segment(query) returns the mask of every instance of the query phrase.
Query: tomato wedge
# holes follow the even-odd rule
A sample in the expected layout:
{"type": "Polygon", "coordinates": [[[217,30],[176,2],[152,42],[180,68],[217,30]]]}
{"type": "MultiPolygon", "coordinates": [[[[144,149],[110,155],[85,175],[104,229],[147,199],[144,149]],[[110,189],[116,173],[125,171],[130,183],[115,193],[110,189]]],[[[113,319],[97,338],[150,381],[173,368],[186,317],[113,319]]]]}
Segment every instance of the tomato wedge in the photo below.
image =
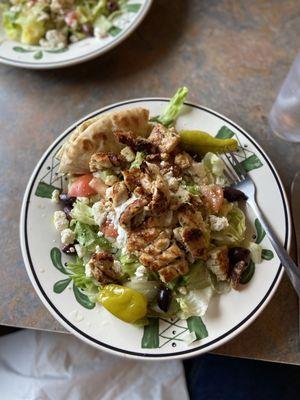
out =
{"type": "Polygon", "coordinates": [[[106,190],[108,187],[109,186],[105,185],[103,181],[99,178],[97,178],[93,177],[89,184],[92,189],[93,189],[99,194],[103,197],[105,197],[106,191],[106,190]]]}
{"type": "Polygon", "coordinates": [[[72,184],[69,190],[68,194],[72,197],[88,197],[97,194],[97,193],[89,184],[93,178],[94,177],[90,174],[86,174],[86,175],[79,176],[72,184]]]}

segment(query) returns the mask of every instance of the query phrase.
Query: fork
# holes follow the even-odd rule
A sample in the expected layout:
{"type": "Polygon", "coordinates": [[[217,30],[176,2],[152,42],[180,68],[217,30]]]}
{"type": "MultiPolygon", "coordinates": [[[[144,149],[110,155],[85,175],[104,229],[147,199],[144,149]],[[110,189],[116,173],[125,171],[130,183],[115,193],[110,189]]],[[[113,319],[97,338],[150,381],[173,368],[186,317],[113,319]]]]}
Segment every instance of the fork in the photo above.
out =
{"type": "Polygon", "coordinates": [[[300,270],[284,248],[273,229],[260,209],[256,201],[256,188],[252,179],[234,154],[230,153],[231,158],[226,154],[225,156],[226,160],[222,156],[225,166],[225,172],[226,174],[232,182],[231,187],[242,191],[248,197],[247,202],[251,207],[259,220],[267,235],[276,253],[285,269],[292,284],[299,297],[300,297],[300,270]]]}

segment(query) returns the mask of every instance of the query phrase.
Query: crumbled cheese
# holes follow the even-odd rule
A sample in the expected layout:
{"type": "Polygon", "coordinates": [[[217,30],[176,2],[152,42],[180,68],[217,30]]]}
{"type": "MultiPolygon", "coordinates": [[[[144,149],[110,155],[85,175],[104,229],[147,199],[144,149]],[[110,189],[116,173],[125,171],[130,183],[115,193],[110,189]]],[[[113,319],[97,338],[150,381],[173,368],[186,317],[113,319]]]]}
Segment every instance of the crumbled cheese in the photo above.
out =
{"type": "Polygon", "coordinates": [[[89,205],[89,198],[87,197],[77,197],[77,200],[86,205],[89,205]]]}
{"type": "Polygon", "coordinates": [[[189,345],[193,343],[193,342],[197,340],[197,336],[196,336],[195,332],[190,332],[181,337],[185,343],[189,345]]]}
{"type": "Polygon", "coordinates": [[[95,250],[96,253],[101,253],[102,251],[99,245],[96,245],[95,250]]]}
{"type": "Polygon", "coordinates": [[[145,279],[146,273],[147,275],[147,268],[145,266],[141,265],[136,269],[135,273],[135,277],[136,275],[137,279],[141,280],[145,279]]]}
{"type": "Polygon", "coordinates": [[[209,218],[210,227],[212,231],[220,231],[224,229],[229,226],[229,225],[228,221],[226,217],[219,217],[214,215],[210,215],[209,218]]]}
{"type": "Polygon", "coordinates": [[[178,290],[180,294],[185,295],[187,294],[187,288],[184,286],[182,286],[178,288],[178,290]]]}
{"type": "Polygon", "coordinates": [[[51,201],[55,203],[59,203],[60,197],[59,198],[60,193],[59,190],[55,189],[52,193],[51,197],[51,201]]]}
{"type": "Polygon", "coordinates": [[[83,258],[85,254],[85,250],[84,246],[83,246],[78,243],[79,244],[75,244],[75,247],[74,245],[77,254],[79,258],[83,258]]]}
{"type": "Polygon", "coordinates": [[[66,219],[66,214],[62,211],[55,211],[54,214],[53,219],[56,230],[60,232],[65,229],[68,228],[69,224],[67,217],[66,219]]]}
{"type": "Polygon", "coordinates": [[[102,202],[100,201],[95,203],[94,203],[92,207],[92,211],[95,222],[100,226],[102,225],[107,215],[107,211],[106,211],[104,206],[102,202]]]}
{"type": "Polygon", "coordinates": [[[90,262],[88,262],[85,266],[85,273],[86,277],[92,277],[92,270],[90,264],[90,262]]]}
{"type": "Polygon", "coordinates": [[[105,185],[110,186],[111,186],[115,183],[119,181],[118,177],[114,175],[109,175],[105,177],[104,181],[105,185]]]}
{"type": "Polygon", "coordinates": [[[102,231],[98,231],[97,236],[99,237],[103,237],[104,235],[102,231]]]}
{"type": "Polygon", "coordinates": [[[61,231],[61,241],[64,245],[68,245],[73,243],[75,240],[75,234],[71,229],[67,228],[61,231]]]}
{"type": "Polygon", "coordinates": [[[125,161],[132,162],[133,162],[135,158],[135,154],[129,146],[126,146],[126,147],[122,149],[120,153],[121,153],[121,155],[127,160],[125,161]]]}
{"type": "Polygon", "coordinates": [[[117,273],[121,273],[122,271],[122,266],[120,262],[121,261],[115,260],[114,259],[113,266],[113,270],[117,273]]]}
{"type": "Polygon", "coordinates": [[[166,180],[171,191],[177,191],[179,187],[179,180],[173,176],[172,172],[170,171],[164,175],[164,177],[166,180]]]}
{"type": "Polygon", "coordinates": [[[42,47],[52,49],[59,48],[57,49],[65,48],[67,45],[67,36],[61,31],[56,29],[52,29],[52,30],[47,31],[45,35],[45,39],[40,39],[39,43],[42,47]]]}

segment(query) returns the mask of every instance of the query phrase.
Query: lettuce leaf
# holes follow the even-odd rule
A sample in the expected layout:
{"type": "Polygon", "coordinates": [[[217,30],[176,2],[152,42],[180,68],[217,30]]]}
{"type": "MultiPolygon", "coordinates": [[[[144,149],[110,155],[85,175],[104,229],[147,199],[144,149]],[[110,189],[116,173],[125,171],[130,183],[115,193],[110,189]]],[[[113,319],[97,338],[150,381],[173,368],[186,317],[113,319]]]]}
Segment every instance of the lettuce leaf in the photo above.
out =
{"type": "Polygon", "coordinates": [[[77,221],[78,221],[84,224],[91,225],[97,225],[97,224],[94,219],[92,208],[82,202],[78,201],[76,201],[71,212],[71,217],[77,221]]]}
{"type": "Polygon", "coordinates": [[[242,210],[238,206],[233,205],[232,209],[228,212],[227,217],[229,226],[221,231],[211,231],[211,238],[219,244],[217,245],[230,245],[237,244],[243,241],[245,237],[246,224],[245,220],[245,216],[242,210]]]}
{"type": "Polygon", "coordinates": [[[189,290],[202,289],[208,286],[210,286],[210,280],[209,273],[205,265],[205,261],[199,260],[190,266],[190,269],[188,273],[182,277],[182,282],[185,287],[189,290]]]}
{"type": "Polygon", "coordinates": [[[224,173],[224,163],[221,158],[214,154],[214,153],[208,152],[204,157],[202,162],[207,172],[207,173],[211,175],[212,183],[215,183],[219,185],[224,186],[227,184],[227,180],[224,173]]]}
{"type": "Polygon", "coordinates": [[[85,274],[85,268],[83,262],[83,261],[78,258],[77,258],[75,262],[68,261],[67,265],[67,269],[72,273],[70,276],[76,286],[91,293],[95,293],[98,291],[98,287],[96,283],[92,277],[87,277],[85,274]]]}
{"type": "Polygon", "coordinates": [[[90,226],[90,225],[79,222],[77,222],[75,228],[74,233],[75,231],[76,238],[80,245],[85,246],[89,246],[95,242],[98,238],[97,234],[97,230],[90,226]]]}
{"type": "Polygon", "coordinates": [[[184,319],[194,316],[198,316],[202,317],[206,312],[210,301],[213,294],[213,289],[209,286],[202,289],[194,290],[190,290],[187,295],[177,298],[177,301],[180,307],[180,310],[178,314],[179,318],[184,319]]]}
{"type": "Polygon", "coordinates": [[[121,268],[123,273],[128,275],[131,277],[135,275],[136,270],[140,264],[137,258],[136,257],[132,255],[130,256],[127,254],[122,254],[121,256],[120,254],[119,260],[121,264],[121,268]]]}
{"type": "Polygon", "coordinates": [[[137,152],[136,155],[135,159],[131,164],[130,169],[135,168],[140,168],[141,165],[145,158],[147,154],[144,152],[137,152]]]}
{"type": "Polygon", "coordinates": [[[162,124],[167,127],[171,125],[175,120],[176,119],[185,100],[188,93],[188,89],[185,87],[183,87],[178,89],[174,96],[170,99],[170,101],[157,120],[162,124]]]}

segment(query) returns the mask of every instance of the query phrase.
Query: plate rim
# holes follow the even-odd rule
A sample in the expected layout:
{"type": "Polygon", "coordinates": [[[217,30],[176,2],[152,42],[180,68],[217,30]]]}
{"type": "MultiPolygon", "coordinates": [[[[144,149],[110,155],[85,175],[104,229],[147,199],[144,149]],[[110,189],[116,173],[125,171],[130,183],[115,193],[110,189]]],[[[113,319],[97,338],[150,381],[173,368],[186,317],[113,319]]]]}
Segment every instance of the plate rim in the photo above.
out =
{"type": "MultiPolygon", "coordinates": [[[[115,347],[93,338],[81,330],[65,317],[61,313],[51,301],[48,297],[39,281],[35,272],[31,258],[28,244],[26,219],[32,190],[37,176],[45,161],[55,146],[77,126],[86,120],[94,116],[108,111],[120,106],[141,102],[168,102],[171,98],[161,97],[147,97],[127,100],[114,103],[96,110],[80,119],[71,125],[51,143],[41,157],[34,169],[28,182],[23,198],[20,219],[20,238],[22,254],[26,269],[32,284],[42,302],[59,323],[69,331],[82,340],[98,349],[101,349],[115,355],[123,356],[133,359],[155,360],[182,359],[202,354],[213,350],[231,340],[248,327],[261,313],[270,301],[277,289],[283,275],[284,269],[280,262],[275,277],[263,298],[245,318],[226,332],[208,343],[194,348],[174,353],[153,354],[126,350],[115,347]]],[[[291,216],[290,209],[286,193],[278,172],[265,152],[252,136],[237,124],[223,115],[209,108],[193,102],[185,102],[184,104],[201,110],[209,113],[217,117],[230,124],[248,139],[254,145],[264,158],[275,179],[281,195],[285,218],[285,234],[284,247],[289,249],[291,242],[291,216]]]]}
{"type": "Polygon", "coordinates": [[[153,0],[146,0],[139,14],[132,24],[127,27],[124,32],[119,35],[111,42],[104,46],[85,55],[73,58],[68,61],[62,61],[45,63],[39,62],[15,61],[9,58],[4,57],[0,55],[0,63],[7,65],[25,69],[40,70],[55,69],[73,66],[93,59],[111,50],[120,44],[124,41],[137,29],[144,19],[148,13],[153,3],[153,0]]]}

